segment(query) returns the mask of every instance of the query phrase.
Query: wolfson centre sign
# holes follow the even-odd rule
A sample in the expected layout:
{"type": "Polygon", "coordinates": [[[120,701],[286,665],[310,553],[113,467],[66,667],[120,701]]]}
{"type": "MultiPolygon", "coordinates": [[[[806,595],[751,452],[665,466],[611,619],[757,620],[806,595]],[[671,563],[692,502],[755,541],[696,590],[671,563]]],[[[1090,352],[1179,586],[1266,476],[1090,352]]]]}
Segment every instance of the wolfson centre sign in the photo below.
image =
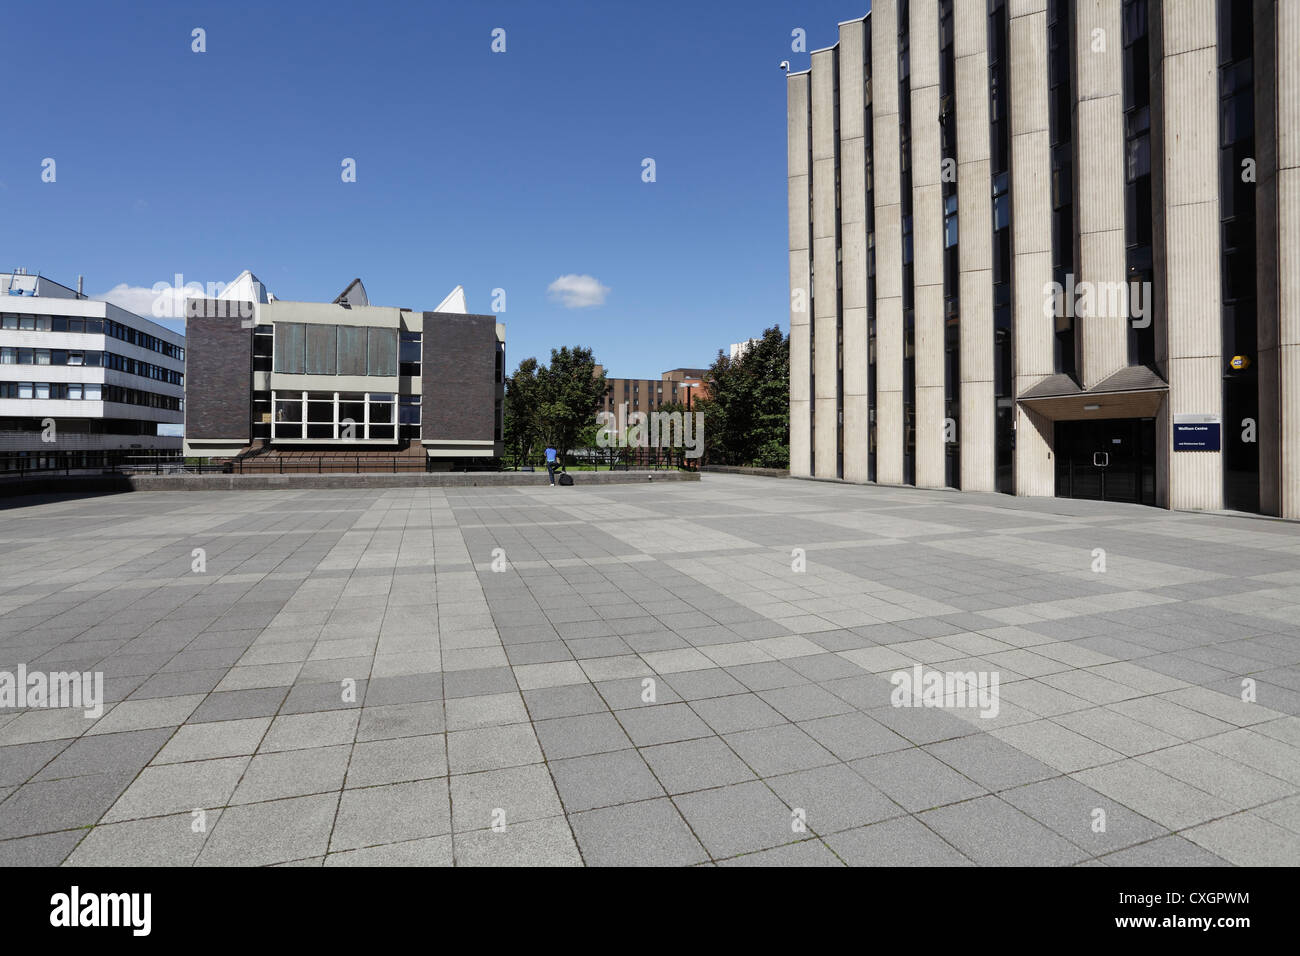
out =
{"type": "Polygon", "coordinates": [[[683,448],[685,458],[694,459],[701,457],[703,448],[704,412],[628,412],[628,403],[620,403],[618,413],[600,411],[595,418],[598,428],[596,443],[600,448],[683,448]]]}

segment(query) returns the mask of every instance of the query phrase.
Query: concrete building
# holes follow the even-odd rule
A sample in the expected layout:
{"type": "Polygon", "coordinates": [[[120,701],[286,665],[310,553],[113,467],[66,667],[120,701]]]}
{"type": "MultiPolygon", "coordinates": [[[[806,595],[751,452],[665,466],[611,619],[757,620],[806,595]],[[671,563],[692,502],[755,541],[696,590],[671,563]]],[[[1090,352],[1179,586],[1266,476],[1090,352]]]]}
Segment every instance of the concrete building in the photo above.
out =
{"type": "Polygon", "coordinates": [[[1179,509],[1232,509],[1300,519],[1300,55],[1300,2],[1276,0],[874,0],[868,17],[840,23],[836,45],[811,53],[810,69],[787,76],[791,313],[791,471],[802,477],[1131,501],[1179,509]]]}
{"type": "Polygon", "coordinates": [[[223,458],[286,455],[326,457],[409,456],[431,470],[481,464],[502,454],[505,330],[494,316],[466,314],[464,292],[459,286],[431,312],[372,306],[359,278],[330,303],[296,302],[275,299],[256,277],[246,271],[216,298],[187,300],[188,355],[185,448],[188,455],[223,458]]]}
{"type": "Polygon", "coordinates": [[[180,454],[181,437],[158,434],[160,425],[180,426],[183,414],[185,350],[183,336],[152,321],[105,302],[88,299],[79,288],[73,289],[21,269],[0,275],[0,471],[52,468],[93,469],[180,454]]]}
{"type": "MultiPolygon", "coordinates": [[[[648,379],[607,378],[608,387],[604,400],[598,410],[617,414],[620,404],[627,404],[627,412],[652,412],[664,405],[673,404],[687,405],[694,400],[707,395],[707,387],[702,379],[707,369],[679,368],[663,372],[660,380],[648,379]]],[[[603,366],[596,366],[597,375],[603,370],[603,366]]]]}
{"type": "Polygon", "coordinates": [[[756,338],[751,338],[742,342],[736,343],[731,343],[729,347],[729,357],[732,362],[738,361],[760,340],[756,338]]]}

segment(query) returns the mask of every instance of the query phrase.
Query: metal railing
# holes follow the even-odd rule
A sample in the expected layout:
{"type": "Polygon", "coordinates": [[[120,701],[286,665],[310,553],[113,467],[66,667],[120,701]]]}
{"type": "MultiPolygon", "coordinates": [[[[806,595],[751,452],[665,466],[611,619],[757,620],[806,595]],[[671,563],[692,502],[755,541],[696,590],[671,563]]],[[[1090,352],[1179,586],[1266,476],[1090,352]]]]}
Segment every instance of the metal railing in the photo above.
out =
{"type": "Polygon", "coordinates": [[[430,459],[424,456],[343,456],[317,457],[311,456],[291,457],[277,456],[259,456],[233,460],[227,463],[229,472],[237,474],[295,474],[312,473],[316,474],[339,473],[422,473],[428,471],[430,459]]]}
{"type": "MultiPolygon", "coordinates": [[[[256,455],[234,459],[178,458],[124,465],[112,470],[133,474],[227,474],[250,475],[338,474],[410,474],[434,471],[436,460],[423,456],[332,455],[317,456],[256,455]]],[[[499,464],[483,461],[466,463],[459,461],[452,471],[500,471],[499,464]]]]}
{"type": "Polygon", "coordinates": [[[115,472],[133,460],[154,462],[153,456],[125,456],[115,451],[63,451],[33,455],[0,455],[0,476],[17,477],[44,475],[97,474],[115,472]]]}
{"type": "MultiPolygon", "coordinates": [[[[178,456],[125,456],[91,452],[33,458],[0,455],[0,477],[85,474],[162,475],[202,474],[277,475],[310,474],[408,474],[434,471],[437,460],[422,456],[328,455],[317,456],[253,455],[241,458],[221,459],[178,456]]],[[[697,470],[700,460],[685,457],[684,449],[626,449],[580,448],[561,456],[563,465],[570,468],[613,471],[637,469],[658,470],[697,470]]],[[[454,462],[450,470],[458,472],[517,471],[528,469],[545,472],[545,458],[508,456],[501,460],[463,460],[454,462]]]]}
{"type": "MultiPolygon", "coordinates": [[[[605,470],[613,471],[637,469],[660,470],[696,470],[700,463],[699,459],[687,458],[683,448],[609,448],[591,447],[572,449],[561,457],[561,463],[569,467],[579,468],[587,466],[596,471],[605,470]]],[[[545,456],[534,453],[526,457],[508,455],[503,460],[509,470],[522,470],[526,468],[545,471],[545,456]]]]}

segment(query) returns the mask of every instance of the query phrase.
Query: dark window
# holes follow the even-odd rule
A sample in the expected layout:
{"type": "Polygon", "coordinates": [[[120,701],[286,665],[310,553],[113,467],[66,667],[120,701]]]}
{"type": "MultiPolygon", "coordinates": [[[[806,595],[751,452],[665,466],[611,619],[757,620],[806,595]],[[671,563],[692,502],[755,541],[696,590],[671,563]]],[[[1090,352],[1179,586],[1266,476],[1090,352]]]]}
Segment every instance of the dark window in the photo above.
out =
{"type": "Polygon", "coordinates": [[[1130,365],[1155,366],[1154,284],[1153,255],[1153,219],[1150,141],[1150,77],[1148,19],[1148,0],[1123,0],[1124,133],[1125,139],[1127,279],[1131,293],[1140,295],[1144,313],[1140,321],[1132,315],[1129,322],[1128,361],[1130,365]]]}
{"type": "Polygon", "coordinates": [[[1243,181],[1243,162],[1255,157],[1253,63],[1254,24],[1252,3],[1218,3],[1219,94],[1221,290],[1223,432],[1222,453],[1225,508],[1250,512],[1260,511],[1260,476],[1258,443],[1243,441],[1246,421],[1260,419],[1257,315],[1256,202],[1255,183],[1243,181]],[[1233,367],[1237,355],[1246,358],[1245,367],[1233,367]]]}
{"type": "MultiPolygon", "coordinates": [[[[1048,25],[1049,139],[1050,143],[1052,218],[1051,224],[1053,279],[1063,287],[1068,287],[1075,268],[1073,197],[1073,105],[1072,72],[1073,44],[1072,33],[1074,10],[1069,0],[1049,0],[1048,25]]],[[[1077,377],[1074,323],[1070,315],[1060,314],[1055,320],[1054,371],[1077,377]]]]}
{"type": "MultiPolygon", "coordinates": [[[[944,231],[943,275],[944,283],[944,360],[945,484],[951,487],[960,487],[960,434],[957,425],[960,419],[960,280],[958,198],[956,176],[941,176],[941,189],[943,197],[944,231]]],[[[955,170],[958,157],[956,118],[955,66],[953,22],[953,0],[939,0],[939,33],[940,129],[942,157],[946,165],[955,170]]]]}

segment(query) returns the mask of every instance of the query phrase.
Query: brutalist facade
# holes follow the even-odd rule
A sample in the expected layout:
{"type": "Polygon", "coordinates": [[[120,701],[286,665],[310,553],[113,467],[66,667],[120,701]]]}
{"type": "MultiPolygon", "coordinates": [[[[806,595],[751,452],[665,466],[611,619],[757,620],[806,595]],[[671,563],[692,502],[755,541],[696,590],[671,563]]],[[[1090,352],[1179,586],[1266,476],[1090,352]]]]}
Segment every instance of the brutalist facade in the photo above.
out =
{"type": "Polygon", "coordinates": [[[811,53],[811,68],[788,77],[789,240],[791,300],[791,472],[796,476],[1012,493],[1114,499],[1182,509],[1229,509],[1300,518],[1300,1],[1261,0],[874,0],[868,17],[839,24],[837,44],[811,53]]]}
{"type": "Polygon", "coordinates": [[[217,299],[192,299],[187,302],[185,454],[224,459],[274,451],[338,456],[355,453],[423,454],[432,470],[498,459],[502,451],[502,405],[504,390],[504,327],[492,315],[465,314],[459,287],[437,310],[425,311],[371,306],[359,279],[331,303],[290,302],[268,295],[257,279],[246,272],[217,299]]]}

